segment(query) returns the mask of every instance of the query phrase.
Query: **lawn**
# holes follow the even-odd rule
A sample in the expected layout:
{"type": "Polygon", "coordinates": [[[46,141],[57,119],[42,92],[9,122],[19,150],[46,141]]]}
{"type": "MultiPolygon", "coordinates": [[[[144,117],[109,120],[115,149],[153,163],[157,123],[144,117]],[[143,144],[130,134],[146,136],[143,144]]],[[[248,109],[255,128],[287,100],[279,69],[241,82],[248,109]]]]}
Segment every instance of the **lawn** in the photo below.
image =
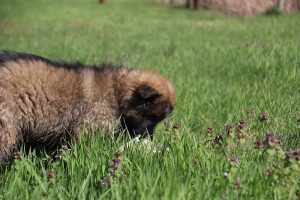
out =
{"type": "Polygon", "coordinates": [[[73,145],[70,152],[63,147],[54,161],[45,154],[33,150],[26,156],[23,150],[15,155],[15,160],[9,168],[0,170],[0,199],[222,199],[296,199],[300,194],[300,151],[290,151],[300,148],[300,14],[272,16],[261,15],[246,17],[232,17],[207,11],[196,12],[180,8],[157,4],[149,0],[110,0],[104,5],[98,4],[96,0],[68,0],[58,1],[36,0],[0,0],[0,49],[28,52],[59,60],[79,60],[87,64],[106,62],[126,65],[131,68],[149,68],[161,73],[173,82],[177,92],[177,103],[173,113],[168,120],[169,130],[161,124],[157,127],[153,142],[157,145],[161,144],[161,150],[154,152],[136,145],[126,148],[122,155],[116,155],[122,160],[114,174],[113,182],[109,177],[110,161],[121,145],[129,141],[128,138],[104,139],[100,133],[92,139],[82,136],[82,143],[73,145]]]}

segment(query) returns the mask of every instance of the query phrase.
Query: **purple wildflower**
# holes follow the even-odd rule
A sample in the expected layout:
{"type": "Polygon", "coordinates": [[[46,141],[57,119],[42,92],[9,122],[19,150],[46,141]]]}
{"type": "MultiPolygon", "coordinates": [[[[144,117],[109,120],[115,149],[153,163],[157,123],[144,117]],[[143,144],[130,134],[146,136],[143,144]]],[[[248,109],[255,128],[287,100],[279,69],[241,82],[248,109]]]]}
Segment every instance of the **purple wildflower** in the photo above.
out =
{"type": "Polygon", "coordinates": [[[295,149],[297,150],[285,151],[286,156],[290,159],[300,160],[300,149],[295,149]]]}
{"type": "Polygon", "coordinates": [[[117,168],[117,166],[118,168],[121,163],[121,159],[117,158],[115,158],[111,161],[113,161],[113,166],[117,168]]]}
{"type": "Polygon", "coordinates": [[[170,131],[170,127],[169,123],[165,120],[163,122],[163,126],[165,131],[170,131]]]}
{"type": "MultiPolygon", "coordinates": [[[[116,176],[116,171],[119,170],[120,172],[120,169],[119,168],[122,162],[123,161],[119,158],[123,155],[123,150],[119,149],[115,154],[113,159],[108,161],[110,166],[107,171],[110,175],[105,178],[99,180],[101,186],[102,184],[103,186],[108,184],[113,183],[114,179],[116,176]]],[[[121,173],[121,176],[125,177],[127,176],[123,173],[121,173]]]]}
{"type": "Polygon", "coordinates": [[[113,181],[114,181],[112,176],[109,176],[103,179],[100,179],[99,183],[100,181],[100,185],[105,186],[111,183],[113,183],[113,181]]]}
{"type": "Polygon", "coordinates": [[[212,127],[208,127],[207,130],[208,133],[212,133],[213,132],[213,128],[212,127]]]}
{"type": "Polygon", "coordinates": [[[256,140],[254,144],[254,148],[259,149],[259,148],[263,148],[265,144],[264,145],[264,141],[260,140],[256,140]]]}
{"type": "Polygon", "coordinates": [[[180,129],[180,127],[181,127],[179,123],[174,123],[172,127],[174,129],[180,129]]]}
{"type": "Polygon", "coordinates": [[[106,179],[104,178],[105,179],[100,179],[100,185],[104,186],[108,185],[108,183],[106,179]]]}
{"type": "Polygon", "coordinates": [[[240,164],[240,160],[235,156],[230,156],[228,159],[229,162],[232,163],[240,164]]]}
{"type": "Polygon", "coordinates": [[[111,159],[113,160],[109,160],[109,163],[111,167],[118,168],[121,163],[121,159],[120,159],[116,157],[116,158],[111,159]]]}
{"type": "Polygon", "coordinates": [[[233,126],[230,124],[225,124],[224,127],[227,134],[228,134],[232,133],[233,129],[233,126]]]}
{"type": "Polygon", "coordinates": [[[54,176],[55,175],[53,170],[49,170],[45,171],[44,175],[48,180],[53,178],[54,176]]]}
{"type": "Polygon", "coordinates": [[[224,138],[223,137],[221,134],[216,134],[218,135],[215,135],[214,141],[217,142],[222,142],[224,138]]]}
{"type": "Polygon", "coordinates": [[[239,140],[243,138],[243,135],[241,131],[239,130],[237,133],[237,139],[239,140]]]}
{"type": "Polygon", "coordinates": [[[237,177],[234,182],[234,185],[238,188],[240,188],[241,182],[240,177],[237,177]]]}
{"type": "Polygon", "coordinates": [[[244,120],[239,120],[237,123],[237,125],[239,129],[243,129],[244,128],[246,124],[244,120]]]}
{"type": "Polygon", "coordinates": [[[116,169],[117,168],[111,167],[108,169],[108,171],[110,174],[114,174],[114,173],[116,169]]]}
{"type": "Polygon", "coordinates": [[[270,132],[266,134],[266,137],[265,142],[267,143],[271,143],[269,142],[274,143],[275,143],[279,142],[278,138],[276,138],[272,132],[270,132]]]}
{"type": "Polygon", "coordinates": [[[267,113],[263,113],[259,115],[261,116],[259,118],[261,122],[268,121],[269,117],[268,117],[267,113]]]}

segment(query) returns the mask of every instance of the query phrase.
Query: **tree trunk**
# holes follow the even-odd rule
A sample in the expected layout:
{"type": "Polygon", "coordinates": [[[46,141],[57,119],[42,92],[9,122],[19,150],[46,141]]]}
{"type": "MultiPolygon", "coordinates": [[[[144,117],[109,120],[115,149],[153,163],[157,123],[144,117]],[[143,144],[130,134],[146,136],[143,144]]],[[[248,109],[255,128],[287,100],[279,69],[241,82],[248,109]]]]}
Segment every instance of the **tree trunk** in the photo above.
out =
{"type": "Polygon", "coordinates": [[[190,6],[190,0],[186,0],[186,6],[185,4],[186,8],[190,8],[191,4],[190,6]]]}
{"type": "Polygon", "coordinates": [[[193,0],[193,6],[194,10],[199,10],[200,6],[200,0],[193,0]]]}
{"type": "Polygon", "coordinates": [[[285,0],[278,0],[278,8],[281,12],[282,11],[284,10],[285,0]]]}

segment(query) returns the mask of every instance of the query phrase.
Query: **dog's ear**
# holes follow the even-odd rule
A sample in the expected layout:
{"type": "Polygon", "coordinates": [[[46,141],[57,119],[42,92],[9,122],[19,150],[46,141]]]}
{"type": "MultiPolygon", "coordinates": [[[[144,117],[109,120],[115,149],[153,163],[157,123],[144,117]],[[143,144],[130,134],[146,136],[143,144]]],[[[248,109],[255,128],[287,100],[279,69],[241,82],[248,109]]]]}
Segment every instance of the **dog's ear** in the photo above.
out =
{"type": "Polygon", "coordinates": [[[141,86],[137,87],[134,93],[135,95],[141,99],[146,100],[153,100],[161,95],[154,89],[149,86],[144,84],[145,85],[139,85],[141,86]]]}

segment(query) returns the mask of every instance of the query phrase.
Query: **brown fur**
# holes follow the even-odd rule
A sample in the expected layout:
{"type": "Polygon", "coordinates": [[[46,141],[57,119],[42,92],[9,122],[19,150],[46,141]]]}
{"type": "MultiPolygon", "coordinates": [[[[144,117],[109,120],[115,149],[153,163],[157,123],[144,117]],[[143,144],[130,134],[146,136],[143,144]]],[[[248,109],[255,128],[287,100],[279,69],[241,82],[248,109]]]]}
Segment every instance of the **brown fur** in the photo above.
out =
{"type": "Polygon", "coordinates": [[[152,135],[156,124],[162,120],[171,112],[175,102],[175,91],[170,82],[158,74],[147,70],[131,70],[120,67],[119,68],[103,66],[99,68],[93,67],[86,67],[78,63],[73,64],[61,63],[56,63],[47,59],[30,54],[3,52],[0,56],[0,161],[6,162],[14,146],[23,142],[29,145],[40,145],[50,149],[59,146],[64,138],[78,138],[80,131],[86,123],[95,128],[110,129],[113,123],[120,119],[120,127],[127,128],[131,135],[143,134],[148,131],[152,135]]]}

